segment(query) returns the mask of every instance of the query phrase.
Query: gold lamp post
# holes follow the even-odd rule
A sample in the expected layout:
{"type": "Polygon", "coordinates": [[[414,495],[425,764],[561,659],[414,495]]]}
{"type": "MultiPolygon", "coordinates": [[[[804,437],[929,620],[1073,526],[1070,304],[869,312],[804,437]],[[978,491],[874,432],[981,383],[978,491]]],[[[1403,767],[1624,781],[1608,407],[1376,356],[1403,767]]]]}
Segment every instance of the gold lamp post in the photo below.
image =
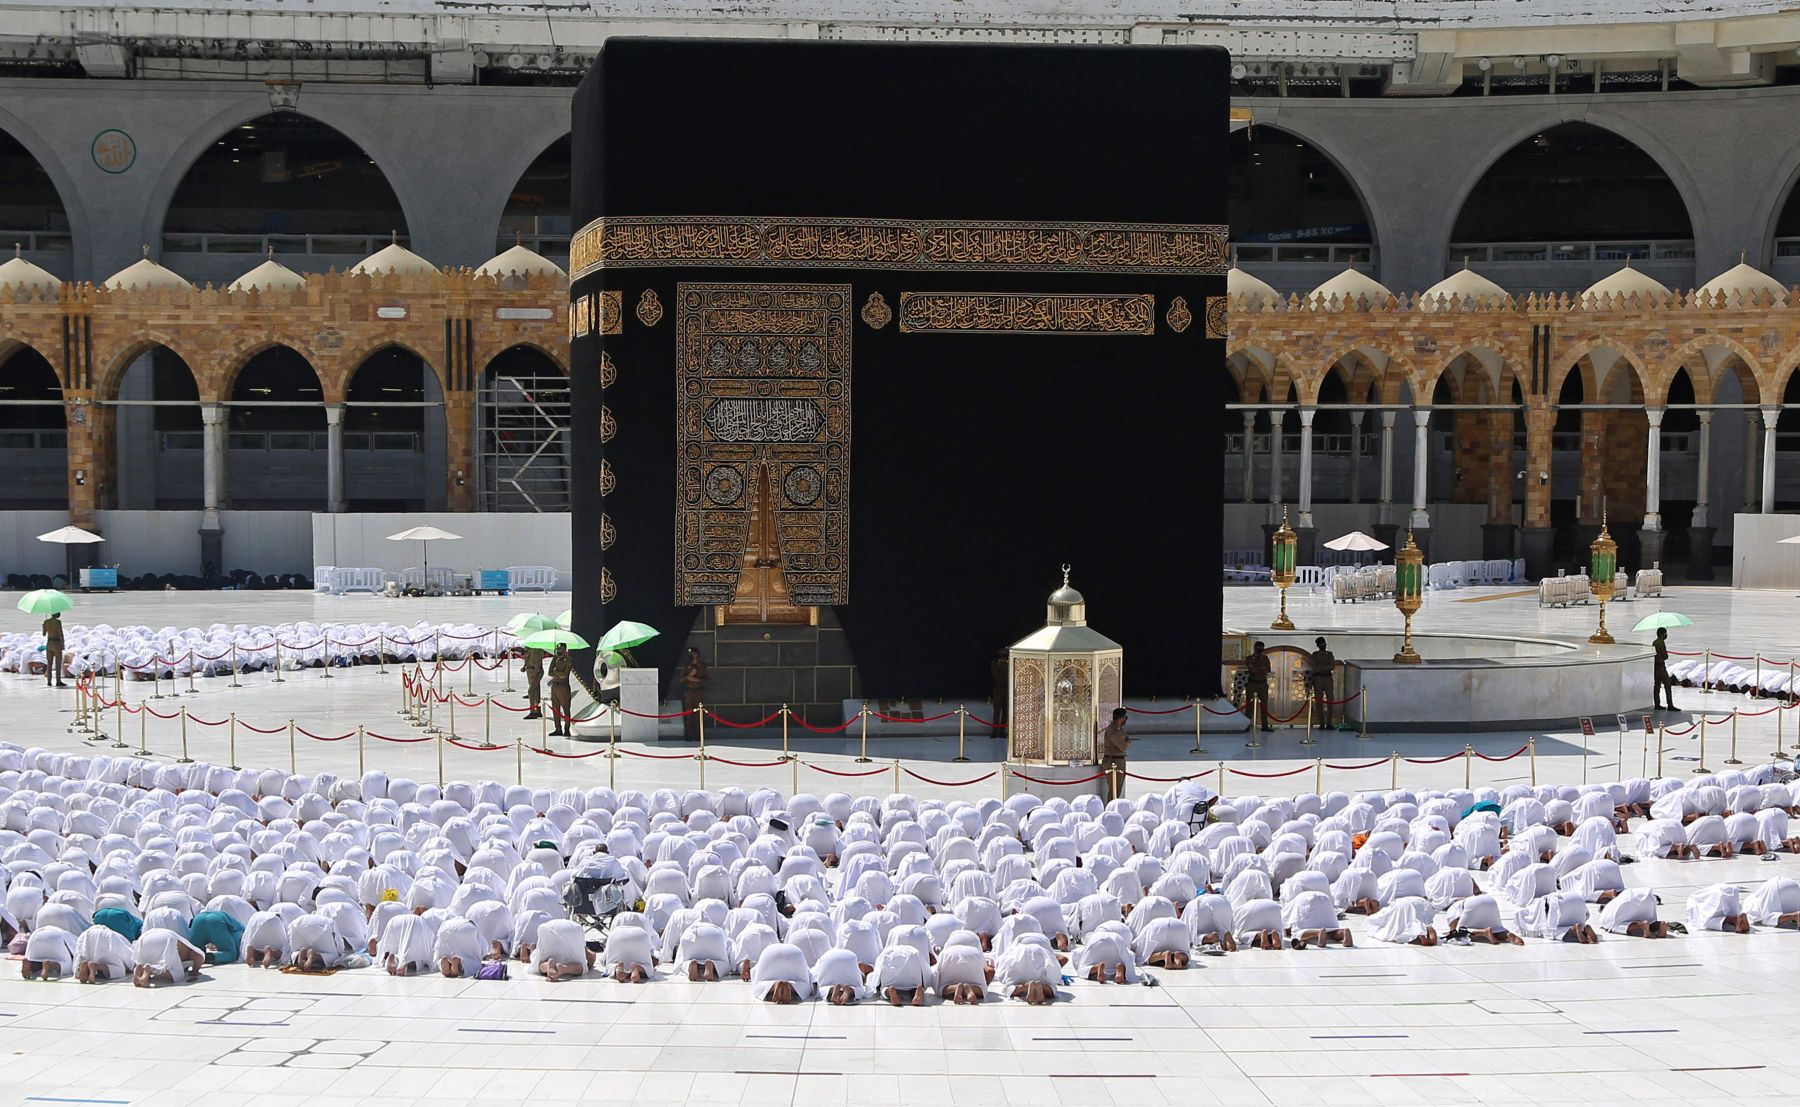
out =
{"type": "Polygon", "coordinates": [[[1618,545],[1609,533],[1604,512],[1602,530],[1590,546],[1590,591],[1599,604],[1598,628],[1588,641],[1592,644],[1613,644],[1615,640],[1606,629],[1606,605],[1614,595],[1618,545]]]}
{"type": "Polygon", "coordinates": [[[1298,535],[1290,526],[1284,509],[1282,524],[1272,536],[1272,579],[1280,594],[1280,607],[1278,617],[1271,624],[1271,629],[1282,630],[1294,630],[1295,625],[1287,614],[1286,599],[1287,591],[1295,582],[1298,535]]]}
{"type": "Polygon", "coordinates": [[[1422,604],[1424,555],[1416,545],[1413,535],[1409,528],[1405,546],[1395,554],[1395,603],[1405,620],[1403,649],[1393,657],[1395,662],[1412,664],[1422,662],[1422,657],[1414,650],[1412,634],[1412,619],[1422,604]]]}

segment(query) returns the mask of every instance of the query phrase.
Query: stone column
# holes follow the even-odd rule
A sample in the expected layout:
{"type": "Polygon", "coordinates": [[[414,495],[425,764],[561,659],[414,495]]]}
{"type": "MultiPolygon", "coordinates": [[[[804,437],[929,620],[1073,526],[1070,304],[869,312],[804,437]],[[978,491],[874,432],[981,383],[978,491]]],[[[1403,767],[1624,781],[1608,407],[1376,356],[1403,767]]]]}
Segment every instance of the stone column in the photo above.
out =
{"type": "Polygon", "coordinates": [[[1521,534],[1521,550],[1528,577],[1539,578],[1551,574],[1554,533],[1551,521],[1552,486],[1550,477],[1553,467],[1553,431],[1556,414],[1549,404],[1548,398],[1540,394],[1529,397],[1526,404],[1526,448],[1523,528],[1521,534]]]}
{"type": "Polygon", "coordinates": [[[1310,406],[1302,406],[1299,411],[1301,426],[1301,446],[1299,466],[1299,517],[1295,527],[1298,537],[1297,564],[1313,564],[1316,560],[1316,527],[1312,516],[1313,496],[1313,424],[1317,409],[1310,406]]]}
{"type": "Polygon", "coordinates": [[[1428,430],[1431,411],[1427,408],[1414,408],[1413,415],[1415,426],[1413,492],[1413,508],[1408,524],[1416,531],[1430,528],[1430,518],[1428,508],[1428,461],[1429,457],[1428,430]]]}
{"type": "Polygon", "coordinates": [[[1348,412],[1351,426],[1351,446],[1349,503],[1360,504],[1360,477],[1362,466],[1362,448],[1361,431],[1366,413],[1360,409],[1348,412]]]}
{"type": "Polygon", "coordinates": [[[1762,418],[1764,427],[1762,451],[1762,488],[1761,513],[1768,514],[1774,512],[1775,490],[1775,467],[1777,447],[1776,430],[1781,411],[1779,406],[1762,408],[1762,418]]]}
{"type": "Polygon", "coordinates": [[[1244,449],[1243,447],[1242,502],[1246,504],[1254,503],[1254,478],[1255,458],[1254,441],[1255,419],[1256,413],[1252,411],[1243,411],[1242,416],[1244,449]]]}
{"type": "Polygon", "coordinates": [[[1758,505],[1757,489],[1758,463],[1757,446],[1758,414],[1754,411],[1746,413],[1746,429],[1744,453],[1743,494],[1742,512],[1747,513],[1756,512],[1758,505]]]}
{"type": "Polygon", "coordinates": [[[1283,503],[1283,468],[1284,452],[1283,448],[1284,426],[1286,413],[1284,409],[1270,411],[1271,433],[1271,474],[1269,488],[1269,499],[1271,506],[1270,521],[1276,523],[1280,520],[1280,507],[1283,503]]]}
{"type": "Polygon", "coordinates": [[[1379,412],[1382,424],[1380,453],[1381,461],[1378,522],[1392,525],[1393,476],[1393,452],[1394,430],[1397,412],[1389,410],[1379,412]]]}
{"type": "Polygon", "coordinates": [[[203,515],[200,529],[202,576],[210,576],[222,572],[222,530],[219,512],[221,494],[224,478],[226,409],[219,403],[201,403],[203,460],[203,515]]]}
{"type": "MultiPolygon", "coordinates": [[[[96,425],[100,410],[94,405],[92,391],[66,390],[63,395],[67,433],[67,482],[70,524],[90,530],[95,529],[99,499],[102,441],[96,425]]],[[[78,583],[80,569],[95,564],[97,544],[77,544],[65,546],[65,567],[68,583],[72,586],[78,583]]]]}
{"type": "Polygon", "coordinates": [[[328,481],[327,512],[340,514],[346,510],[344,494],[344,447],[342,422],[345,409],[343,403],[326,403],[325,412],[328,428],[328,446],[327,469],[328,481]]]}
{"type": "Polygon", "coordinates": [[[1659,407],[1646,407],[1645,412],[1648,424],[1645,482],[1645,510],[1639,536],[1639,555],[1640,567],[1660,567],[1664,537],[1660,516],[1660,474],[1661,428],[1666,409],[1659,407]]]}
{"type": "Polygon", "coordinates": [[[1709,524],[1708,506],[1710,475],[1710,437],[1713,412],[1706,410],[1696,411],[1700,426],[1697,491],[1697,500],[1688,530],[1689,538],[1689,578],[1695,580],[1714,580],[1712,564],[1712,546],[1716,528],[1709,524]]]}

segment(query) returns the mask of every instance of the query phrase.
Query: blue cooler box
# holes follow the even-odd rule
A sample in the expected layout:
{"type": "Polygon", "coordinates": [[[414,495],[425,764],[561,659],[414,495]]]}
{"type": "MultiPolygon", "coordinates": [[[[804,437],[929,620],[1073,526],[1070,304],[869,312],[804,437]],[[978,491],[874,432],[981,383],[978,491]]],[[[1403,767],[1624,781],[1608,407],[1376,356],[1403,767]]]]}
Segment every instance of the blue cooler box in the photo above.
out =
{"type": "Polygon", "coordinates": [[[509,593],[510,585],[510,578],[508,573],[505,569],[498,570],[480,569],[477,574],[474,589],[478,592],[494,592],[504,595],[509,593]]]}

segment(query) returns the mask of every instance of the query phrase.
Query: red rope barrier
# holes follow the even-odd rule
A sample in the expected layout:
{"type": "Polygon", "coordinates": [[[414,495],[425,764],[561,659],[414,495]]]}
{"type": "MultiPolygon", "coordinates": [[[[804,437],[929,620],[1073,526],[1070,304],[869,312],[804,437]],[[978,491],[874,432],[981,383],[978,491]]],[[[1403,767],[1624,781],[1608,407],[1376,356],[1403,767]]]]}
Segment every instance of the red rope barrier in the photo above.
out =
{"type": "Polygon", "coordinates": [[[458,704],[467,708],[481,707],[485,701],[481,698],[477,698],[472,700],[466,700],[452,692],[449,697],[454,699],[458,704]]]}
{"type": "Polygon", "coordinates": [[[928,717],[912,718],[890,716],[877,711],[870,711],[869,716],[884,721],[898,723],[918,724],[934,722],[957,715],[955,711],[950,711],[928,717]]]}
{"type": "Polygon", "coordinates": [[[890,768],[884,767],[862,772],[845,772],[829,769],[813,763],[802,763],[808,768],[836,777],[852,778],[867,777],[889,772],[890,768]]]}
{"type": "Polygon", "coordinates": [[[793,720],[798,723],[805,729],[814,733],[827,734],[842,733],[857,722],[856,718],[852,718],[841,725],[833,727],[821,727],[815,726],[797,714],[792,716],[793,720]]]}
{"type": "Polygon", "coordinates": [[[1210,769],[1197,773],[1179,777],[1165,778],[1148,776],[1132,773],[1127,771],[1124,775],[1130,778],[1142,781],[1160,783],[1170,783],[1196,779],[1212,774],[1215,770],[1210,769]]]}
{"type": "Polygon", "coordinates": [[[708,754],[705,759],[709,761],[715,761],[735,767],[754,768],[764,768],[780,766],[788,763],[785,758],[766,762],[748,762],[732,760],[708,754]]]}
{"type": "Polygon", "coordinates": [[[446,737],[445,741],[459,748],[481,752],[487,752],[504,750],[510,747],[503,745],[484,746],[476,745],[471,745],[446,737]]]}
{"type": "Polygon", "coordinates": [[[926,783],[942,787],[960,787],[977,785],[997,776],[998,770],[992,771],[982,776],[961,782],[949,782],[937,780],[921,775],[903,767],[902,771],[908,776],[926,783]]]}
{"type": "Polygon", "coordinates": [[[693,714],[697,709],[688,709],[678,712],[669,714],[639,713],[621,707],[617,709],[623,714],[635,717],[662,720],[680,718],[693,714]]]}
{"type": "Polygon", "coordinates": [[[1494,762],[1503,762],[1516,758],[1525,754],[1528,749],[1528,744],[1520,747],[1515,751],[1507,755],[1495,757],[1484,754],[1479,751],[1474,752],[1476,757],[1485,761],[1494,762]]]}
{"type": "Polygon", "coordinates": [[[1346,771],[1359,770],[1389,764],[1389,758],[1382,758],[1355,765],[1345,765],[1326,763],[1323,767],[1335,770],[1346,771]]]}
{"type": "Polygon", "coordinates": [[[1217,716],[1243,715],[1242,710],[1238,708],[1216,709],[1204,704],[1200,706],[1206,713],[1217,716]]]}
{"type": "Polygon", "coordinates": [[[1155,709],[1146,709],[1127,706],[1127,710],[1134,714],[1153,715],[1170,715],[1194,709],[1196,704],[1184,704],[1167,710],[1155,709]]]}
{"type": "Polygon", "coordinates": [[[969,720],[981,726],[993,728],[1004,729],[1008,728],[1010,724],[997,722],[984,719],[972,712],[968,714],[969,720]]]}
{"type": "Polygon", "coordinates": [[[162,714],[148,707],[147,704],[140,704],[139,710],[143,711],[147,711],[154,717],[165,720],[176,718],[178,713],[173,712],[168,714],[162,714]]]}
{"type": "Polygon", "coordinates": [[[1229,772],[1239,776],[1263,779],[1273,779],[1297,775],[1309,771],[1312,766],[1302,766],[1293,770],[1273,773],[1259,773],[1229,768],[1229,772]]]}
{"type": "Polygon", "coordinates": [[[1308,710],[1308,706],[1304,704],[1292,714],[1286,717],[1282,717],[1271,713],[1267,715],[1265,721],[1278,724],[1287,724],[1298,718],[1308,710]]]}
{"type": "Polygon", "coordinates": [[[1063,786],[1087,783],[1100,779],[1106,775],[1103,771],[1087,777],[1063,781],[1045,780],[1034,778],[1014,770],[1009,770],[1014,777],[1031,783],[1052,786],[1063,786]]]}
{"type": "Polygon", "coordinates": [[[558,759],[585,759],[606,754],[607,750],[603,748],[588,753],[578,754],[568,754],[560,753],[547,749],[542,749],[526,746],[534,753],[558,759]]]}
{"type": "Polygon", "coordinates": [[[706,713],[712,722],[736,729],[750,729],[764,726],[781,717],[781,712],[778,710],[757,721],[745,723],[734,722],[723,718],[709,708],[706,713]]]}
{"type": "Polygon", "coordinates": [[[342,741],[354,736],[354,731],[335,737],[330,737],[314,734],[301,727],[296,727],[298,733],[312,739],[329,742],[335,742],[342,741]]]}
{"type": "Polygon", "coordinates": [[[1698,722],[1690,723],[1686,728],[1666,729],[1664,732],[1666,736],[1680,736],[1691,733],[1698,728],[1698,722]]]}
{"type": "Polygon", "coordinates": [[[428,735],[412,738],[398,738],[387,736],[371,731],[365,731],[366,736],[382,741],[399,744],[413,744],[432,741],[432,736],[428,735]]]}
{"type": "Polygon", "coordinates": [[[514,713],[527,713],[533,709],[530,706],[518,707],[512,707],[495,700],[495,705],[506,711],[514,713]]]}
{"type": "Polygon", "coordinates": [[[226,725],[229,720],[208,721],[190,713],[187,718],[196,724],[207,727],[214,727],[226,725]]]}
{"type": "Polygon", "coordinates": [[[266,730],[252,725],[239,719],[238,725],[254,733],[261,734],[276,734],[281,732],[286,729],[284,726],[266,730]]]}
{"type": "Polygon", "coordinates": [[[691,759],[696,755],[690,754],[679,754],[665,755],[640,752],[624,748],[620,748],[618,752],[630,756],[644,759],[665,760],[682,760],[691,759]]]}

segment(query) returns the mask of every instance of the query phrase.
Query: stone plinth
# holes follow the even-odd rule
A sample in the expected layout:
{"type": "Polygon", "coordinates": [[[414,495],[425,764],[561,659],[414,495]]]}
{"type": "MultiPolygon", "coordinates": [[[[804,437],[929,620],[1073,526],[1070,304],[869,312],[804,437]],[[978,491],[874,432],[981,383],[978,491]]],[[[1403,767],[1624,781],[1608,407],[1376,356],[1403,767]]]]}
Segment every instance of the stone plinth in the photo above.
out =
{"type": "Polygon", "coordinates": [[[1070,799],[1085,795],[1104,796],[1106,780],[1102,777],[1091,780],[1082,780],[1101,772],[1097,764],[1057,766],[1027,763],[1007,762],[1002,765],[1004,796],[1026,793],[1045,799],[1056,797],[1070,799]],[[1034,780],[1023,780],[1013,775],[1015,771],[1024,774],[1034,780]],[[1053,783],[1035,783],[1044,780],[1053,783]]]}

